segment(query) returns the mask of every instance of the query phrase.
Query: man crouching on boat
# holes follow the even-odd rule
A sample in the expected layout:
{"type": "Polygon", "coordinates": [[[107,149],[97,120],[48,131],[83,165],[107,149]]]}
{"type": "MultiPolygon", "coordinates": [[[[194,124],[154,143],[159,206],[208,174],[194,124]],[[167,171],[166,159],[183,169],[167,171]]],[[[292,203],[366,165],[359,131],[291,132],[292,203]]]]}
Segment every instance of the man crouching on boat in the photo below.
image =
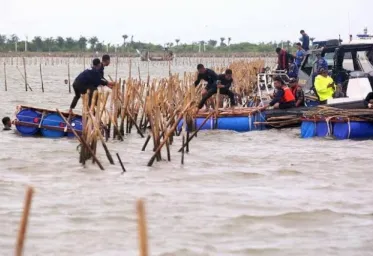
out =
{"type": "Polygon", "coordinates": [[[93,93],[99,85],[106,85],[111,87],[115,84],[113,82],[109,82],[101,77],[101,72],[102,64],[98,58],[93,60],[93,64],[92,68],[85,70],[77,76],[73,84],[75,95],[71,104],[69,113],[72,114],[72,110],[76,107],[77,103],[80,98],[81,94],[85,94],[89,89],[89,107],[92,101],[93,93]]]}
{"type": "Polygon", "coordinates": [[[194,84],[196,87],[200,84],[201,80],[203,80],[207,82],[207,86],[202,91],[202,96],[206,95],[209,89],[214,87],[214,85],[216,82],[218,78],[218,76],[213,70],[206,68],[205,68],[203,64],[199,64],[197,65],[198,75],[197,79],[194,83],[194,84]]]}
{"type": "MultiPolygon", "coordinates": [[[[218,89],[219,89],[220,94],[226,95],[229,96],[231,104],[232,107],[236,105],[234,92],[230,91],[230,90],[233,80],[232,75],[232,71],[231,69],[227,69],[224,74],[219,75],[217,80],[214,85],[210,87],[206,94],[204,95],[197,108],[198,108],[196,112],[198,112],[203,106],[207,100],[215,94],[217,93],[218,89]]],[[[218,102],[215,104],[219,104],[218,102]]]]}
{"type": "Polygon", "coordinates": [[[258,109],[260,110],[264,110],[268,108],[268,107],[272,107],[275,109],[286,109],[295,107],[295,98],[290,88],[288,88],[280,77],[275,77],[274,80],[274,85],[277,90],[277,91],[272,101],[268,104],[258,109]]]}

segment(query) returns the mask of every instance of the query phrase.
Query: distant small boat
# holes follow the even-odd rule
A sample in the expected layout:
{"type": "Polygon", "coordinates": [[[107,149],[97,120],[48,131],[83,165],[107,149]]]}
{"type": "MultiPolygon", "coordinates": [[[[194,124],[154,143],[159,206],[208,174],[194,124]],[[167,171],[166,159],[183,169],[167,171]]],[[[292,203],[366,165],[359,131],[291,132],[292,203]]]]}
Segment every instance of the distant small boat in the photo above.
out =
{"type": "Polygon", "coordinates": [[[174,55],[172,51],[166,50],[165,49],[163,56],[151,56],[150,52],[148,51],[146,51],[144,55],[140,53],[140,60],[143,61],[172,61],[174,59],[174,55]]]}

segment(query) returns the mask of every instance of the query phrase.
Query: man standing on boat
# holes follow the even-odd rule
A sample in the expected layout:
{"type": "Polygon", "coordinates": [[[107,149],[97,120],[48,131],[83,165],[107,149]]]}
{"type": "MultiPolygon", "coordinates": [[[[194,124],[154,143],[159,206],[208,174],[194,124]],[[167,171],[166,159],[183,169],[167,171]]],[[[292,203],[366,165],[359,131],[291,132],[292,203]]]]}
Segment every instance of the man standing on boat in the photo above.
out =
{"type": "Polygon", "coordinates": [[[309,45],[310,39],[306,32],[303,30],[301,30],[300,33],[302,36],[302,48],[306,51],[310,50],[309,49],[309,45]]]}
{"type": "Polygon", "coordinates": [[[289,60],[290,62],[289,56],[291,56],[287,51],[278,47],[277,49],[276,47],[276,52],[278,55],[278,65],[277,70],[284,70],[288,71],[289,67],[289,60]]]}
{"type": "Polygon", "coordinates": [[[296,46],[298,50],[297,49],[296,56],[296,63],[298,67],[299,69],[300,67],[305,56],[306,56],[306,52],[302,47],[301,43],[297,43],[296,46]]]}
{"type": "Polygon", "coordinates": [[[206,68],[205,68],[203,64],[199,64],[197,65],[198,75],[197,79],[194,84],[196,86],[198,86],[200,84],[201,80],[203,80],[207,82],[207,86],[202,91],[202,96],[206,95],[209,89],[212,89],[215,85],[216,82],[218,78],[218,76],[213,70],[206,68]]]}
{"type": "Polygon", "coordinates": [[[316,53],[317,60],[316,61],[314,64],[312,76],[312,85],[311,89],[314,89],[315,85],[315,78],[318,76],[321,69],[329,71],[328,70],[328,64],[324,57],[322,57],[322,52],[317,52],[319,53],[316,53]]]}
{"type": "Polygon", "coordinates": [[[292,92],[289,87],[286,86],[283,80],[279,77],[275,77],[274,80],[274,85],[277,90],[277,91],[273,99],[269,104],[258,109],[260,110],[264,110],[268,108],[268,107],[272,107],[275,109],[287,109],[295,107],[295,98],[292,92]]]}
{"type": "Polygon", "coordinates": [[[101,74],[102,66],[100,60],[97,58],[93,60],[93,64],[92,68],[84,70],[83,72],[78,75],[74,81],[73,86],[75,95],[71,103],[69,113],[72,114],[72,110],[76,107],[77,103],[81,96],[81,94],[85,94],[89,89],[89,107],[91,104],[92,97],[94,92],[99,85],[106,85],[110,87],[114,86],[114,82],[109,82],[102,78],[101,74]]]}
{"type": "MultiPolygon", "coordinates": [[[[233,80],[232,75],[232,71],[231,69],[227,69],[224,74],[218,75],[218,79],[212,87],[210,87],[206,94],[203,97],[198,106],[198,110],[197,111],[202,108],[206,101],[212,96],[217,93],[219,87],[219,92],[224,95],[228,95],[230,99],[231,106],[236,106],[235,97],[232,91],[230,91],[230,88],[232,84],[233,80]]],[[[219,104],[218,102],[215,104],[219,104]]]]}

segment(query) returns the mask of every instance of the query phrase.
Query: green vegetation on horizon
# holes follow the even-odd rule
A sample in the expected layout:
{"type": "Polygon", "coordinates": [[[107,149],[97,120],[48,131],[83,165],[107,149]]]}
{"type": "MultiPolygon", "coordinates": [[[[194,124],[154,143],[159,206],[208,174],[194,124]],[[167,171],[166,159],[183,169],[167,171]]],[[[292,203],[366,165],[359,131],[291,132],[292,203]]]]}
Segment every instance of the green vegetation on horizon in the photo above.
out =
{"type": "MultiPolygon", "coordinates": [[[[190,44],[182,43],[179,39],[175,39],[175,42],[168,43],[163,46],[159,44],[147,43],[133,40],[133,35],[129,41],[127,35],[122,35],[123,43],[120,45],[105,44],[105,42],[99,40],[96,36],[89,38],[82,36],[78,39],[76,39],[69,37],[64,38],[59,36],[55,38],[50,37],[44,38],[37,36],[32,39],[27,41],[27,52],[90,52],[94,51],[103,52],[122,52],[135,53],[137,49],[141,51],[146,50],[153,52],[158,52],[163,51],[166,46],[175,53],[186,53],[207,52],[215,52],[219,53],[224,52],[250,52],[273,53],[276,47],[280,47],[283,45],[284,48],[291,49],[295,44],[289,41],[283,42],[251,43],[247,42],[235,43],[231,43],[231,38],[227,38],[221,37],[220,40],[213,40],[194,42],[190,44]]],[[[25,52],[25,40],[20,40],[18,36],[14,34],[9,36],[3,35],[0,34],[0,52],[25,52]]]]}

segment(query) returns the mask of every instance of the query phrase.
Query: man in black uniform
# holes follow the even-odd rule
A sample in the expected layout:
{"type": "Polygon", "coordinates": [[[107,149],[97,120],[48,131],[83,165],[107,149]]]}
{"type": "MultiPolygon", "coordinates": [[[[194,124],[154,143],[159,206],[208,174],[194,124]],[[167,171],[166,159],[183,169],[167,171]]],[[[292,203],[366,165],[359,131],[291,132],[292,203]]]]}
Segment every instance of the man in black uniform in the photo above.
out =
{"type": "Polygon", "coordinates": [[[110,56],[108,55],[103,55],[101,65],[101,67],[99,71],[102,79],[103,77],[104,79],[104,69],[105,67],[110,65],[110,56]]]}
{"type": "Polygon", "coordinates": [[[200,64],[197,65],[198,74],[199,72],[197,79],[194,84],[196,86],[198,86],[202,79],[203,80],[207,82],[207,86],[202,91],[202,96],[206,95],[208,90],[214,87],[215,85],[215,83],[218,77],[216,73],[213,70],[205,68],[204,65],[200,64]]]}
{"type": "Polygon", "coordinates": [[[207,92],[203,97],[198,106],[198,110],[202,108],[206,101],[212,96],[217,93],[218,87],[220,90],[220,94],[227,95],[229,96],[231,104],[231,106],[235,106],[236,105],[234,95],[229,89],[231,87],[233,80],[232,75],[232,71],[231,69],[227,69],[224,74],[219,75],[217,81],[209,88],[207,92]]]}
{"type": "Polygon", "coordinates": [[[93,60],[93,65],[91,69],[87,69],[78,75],[73,84],[73,86],[75,94],[74,98],[70,106],[70,113],[72,113],[72,111],[76,106],[77,103],[80,98],[81,94],[85,94],[89,89],[89,107],[91,104],[91,99],[92,101],[93,92],[98,89],[96,88],[100,85],[106,85],[110,87],[114,86],[113,85],[113,82],[109,82],[102,78],[101,75],[100,71],[102,70],[102,66],[100,60],[97,58],[93,60]]]}

